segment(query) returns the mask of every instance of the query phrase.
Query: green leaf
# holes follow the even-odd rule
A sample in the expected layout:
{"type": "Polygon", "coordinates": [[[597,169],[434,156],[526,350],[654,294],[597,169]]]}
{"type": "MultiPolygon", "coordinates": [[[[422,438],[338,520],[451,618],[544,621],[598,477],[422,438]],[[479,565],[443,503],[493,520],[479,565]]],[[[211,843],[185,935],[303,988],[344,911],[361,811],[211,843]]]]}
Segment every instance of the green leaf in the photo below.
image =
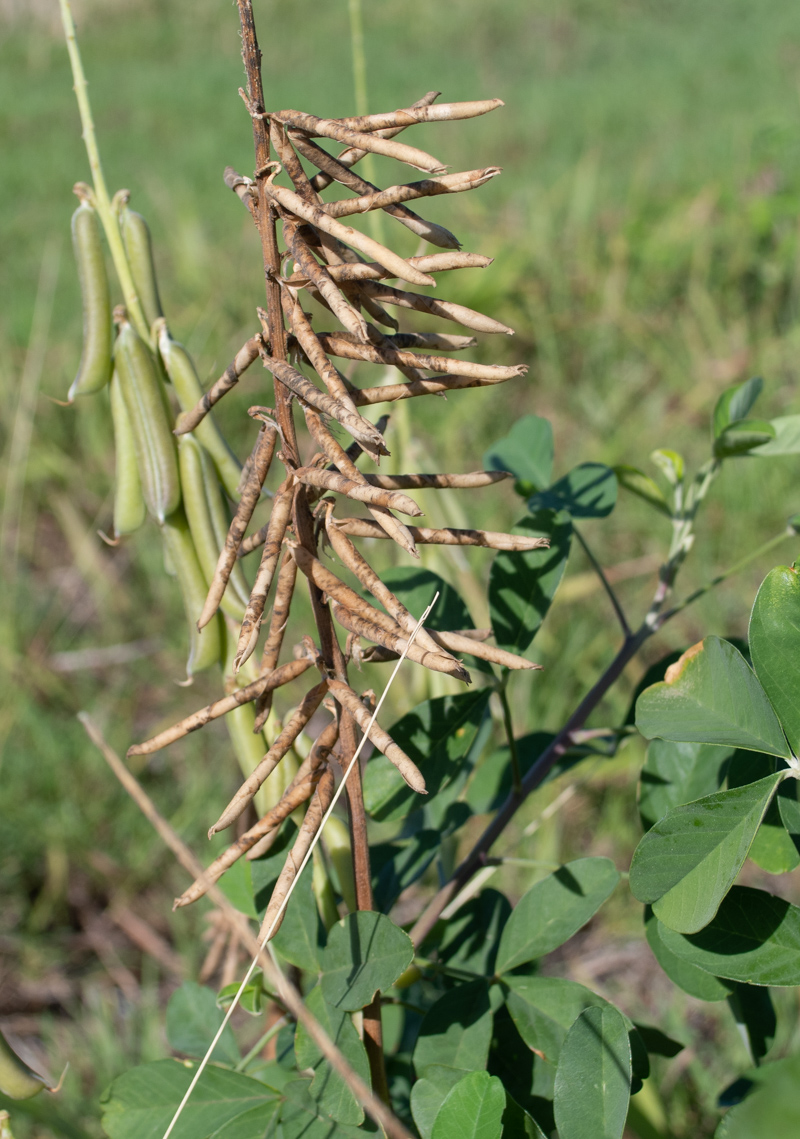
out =
{"type": "Polygon", "coordinates": [[[797,780],[787,779],[781,785],[776,799],[781,820],[796,850],[800,851],[800,786],[797,780]]]}
{"type": "Polygon", "coordinates": [[[694,743],[684,743],[655,739],[650,743],[640,778],[639,809],[644,830],[648,830],[673,808],[712,793],[721,787],[733,749],[694,743]]]}
{"type": "Polygon", "coordinates": [[[713,413],[713,435],[716,440],[728,426],[746,417],[754,405],[763,388],[763,380],[759,377],[755,377],[743,383],[730,387],[724,391],[718,400],[713,413]]]}
{"type": "Polygon", "coordinates": [[[554,451],[552,426],[548,420],[534,415],[527,415],[518,420],[507,435],[488,449],[483,458],[484,468],[488,470],[508,470],[514,474],[522,492],[525,496],[549,486],[552,475],[554,451]]]}
{"type": "Polygon", "coordinates": [[[501,1081],[484,1071],[473,1071],[461,1079],[448,1094],[437,1115],[432,1129],[432,1139],[484,1139],[501,1139],[503,1129],[502,1120],[506,1105],[506,1095],[501,1081]]]}
{"type": "Polygon", "coordinates": [[[563,576],[569,554],[573,526],[565,515],[558,515],[550,510],[539,510],[519,522],[513,529],[514,533],[550,538],[550,548],[520,552],[499,552],[491,567],[488,591],[492,626],[498,646],[519,653],[525,652],[542,623],[563,576]]]}
{"type": "Polygon", "coordinates": [[[314,1103],[307,1091],[307,1080],[296,1080],[286,1086],[285,1092],[289,1097],[281,1109],[279,1126],[277,1132],[267,1132],[268,1139],[272,1139],[275,1134],[281,1139],[363,1139],[364,1130],[350,1125],[335,1122],[318,1114],[314,1103]]]}
{"type": "MultiPolygon", "coordinates": [[[[474,813],[481,814],[498,809],[510,793],[512,785],[512,766],[509,746],[505,744],[485,756],[480,762],[470,780],[465,798],[474,813]]],[[[555,737],[552,733],[534,732],[518,738],[515,742],[520,771],[524,775],[555,737]]],[[[585,757],[567,753],[552,767],[543,783],[556,778],[585,757]]]]}
{"type": "Polygon", "coordinates": [[[644,836],[634,853],[630,873],[630,889],[638,900],[653,904],[654,911],[661,922],[680,932],[693,933],[709,923],[740,871],[755,835],[783,774],[776,773],[755,783],[716,793],[673,809],[644,836]]]}
{"type": "Polygon", "coordinates": [[[583,1011],[591,1007],[612,1007],[606,1000],[579,983],[556,977],[510,975],[504,978],[504,984],[509,989],[506,1004],[519,1033],[530,1048],[542,1053],[549,1063],[557,1065],[568,1030],[583,1011]]]}
{"type": "Polygon", "coordinates": [[[778,717],[795,755],[800,754],[800,702],[797,697],[800,690],[800,576],[795,568],[779,565],[771,571],[761,584],[753,606],[749,627],[749,641],[753,667],[778,717]]]}
{"type": "Polygon", "coordinates": [[[444,1065],[469,1071],[485,1068],[492,1032],[492,1006],[487,982],[481,979],[458,986],[446,992],[428,1011],[423,1019],[413,1054],[413,1063],[418,1077],[427,1077],[430,1065],[444,1065]]]}
{"type": "MultiPolygon", "coordinates": [[[[102,1099],[103,1127],[110,1139],[161,1139],[192,1080],[196,1065],[172,1060],[163,1060],[137,1067],[125,1073],[113,1082],[102,1099]]],[[[205,1069],[172,1134],[175,1139],[195,1139],[199,1136],[209,1136],[225,1125],[256,1110],[263,1111],[262,1135],[278,1101],[273,1091],[263,1084],[244,1075],[212,1065],[205,1069]]]]}
{"type": "MultiPolygon", "coordinates": [[[[166,1012],[166,1031],[169,1044],[172,1049],[191,1057],[199,1058],[203,1056],[224,1019],[224,1013],[218,1008],[215,994],[211,989],[193,982],[185,983],[170,996],[166,1012]]],[[[240,1060],[240,1053],[232,1029],[227,1025],[211,1057],[218,1062],[234,1065],[240,1060]]]]}
{"type": "Polygon", "coordinates": [[[728,1112],[716,1134],[727,1139],[790,1139],[800,1134],[800,1098],[796,1092],[800,1083],[800,1054],[795,1054],[747,1073],[747,1077],[755,1086],[742,1102],[728,1112]]]}
{"type": "Polygon", "coordinates": [[[729,425],[714,442],[713,451],[715,458],[722,459],[746,454],[754,448],[770,442],[774,438],[775,430],[769,421],[757,419],[745,419],[729,425]]]}
{"type": "Polygon", "coordinates": [[[277,1099],[265,1107],[261,1105],[244,1112],[232,1120],[224,1124],[210,1135],[208,1139],[264,1139],[265,1133],[270,1135],[274,1134],[274,1126],[281,1108],[281,1103],[277,1099]]]}
{"type": "Polygon", "coordinates": [[[751,454],[761,457],[771,457],[796,454],[800,453],[800,414],[776,418],[770,421],[775,433],[772,439],[753,450],[751,454]]]}
{"type": "Polygon", "coordinates": [[[401,893],[424,873],[437,853],[441,842],[441,836],[437,830],[425,829],[417,832],[409,839],[402,842],[373,844],[370,848],[370,862],[373,879],[373,894],[375,907],[379,912],[388,913],[401,893]]]}
{"type": "Polygon", "coordinates": [[[753,1062],[757,1064],[765,1057],[774,1040],[777,1024],[775,1011],[768,988],[734,982],[734,991],[728,999],[728,1003],[734,1016],[740,1034],[753,1062]]]}
{"type": "MultiPolygon", "coordinates": [[[[424,775],[429,796],[434,796],[458,774],[469,753],[487,709],[491,689],[487,687],[453,695],[434,698],[416,706],[389,729],[390,736],[418,764],[424,775]]],[[[367,811],[380,822],[402,818],[419,805],[419,796],[409,788],[395,768],[384,756],[378,755],[371,759],[364,772],[364,798],[367,811]]]]}
{"type": "Polygon", "coordinates": [[[761,685],[741,654],[728,642],[712,635],[689,649],[667,670],[665,681],[646,689],[638,699],[636,707],[636,725],[647,740],[657,736],[668,740],[718,744],[765,752],[787,758],[789,750],[778,720],[761,685]]]}
{"type": "Polygon", "coordinates": [[[393,983],[410,965],[414,954],[413,944],[407,934],[385,916],[371,911],[362,911],[348,915],[333,926],[328,935],[328,943],[322,955],[322,991],[327,1001],[336,1008],[356,1012],[370,1003],[376,993],[390,988],[393,983]]]}
{"type": "Polygon", "coordinates": [[[630,1096],[631,1078],[631,1053],[627,1026],[621,1012],[610,1006],[603,1008],[590,1008],[581,1013],[568,1032],[562,1049],[556,1074],[554,1100],[555,1118],[560,1139],[622,1139],[630,1096]]]}
{"type": "Polygon", "coordinates": [[[234,907],[249,917],[258,920],[259,916],[255,906],[251,866],[253,864],[245,858],[239,858],[223,875],[219,882],[219,887],[234,907]]]}
{"type": "Polygon", "coordinates": [[[511,913],[511,906],[505,896],[493,889],[486,889],[463,905],[446,923],[438,945],[437,957],[440,962],[480,974],[490,976],[494,973],[499,939],[511,913]]]}
{"type": "MultiPolygon", "coordinates": [[[[260,969],[256,969],[251,976],[238,1001],[238,1007],[252,1015],[260,1015],[262,1010],[264,993],[263,975],[260,969]]],[[[216,997],[217,1007],[225,1011],[240,992],[240,982],[235,981],[221,988],[216,997]]]]}
{"type": "Polygon", "coordinates": [[[560,946],[588,921],[612,893],[620,876],[608,858],[593,857],[576,860],[562,866],[555,872],[536,884],[520,899],[502,933],[496,965],[497,974],[503,974],[520,965],[545,955],[560,946]]]}
{"type": "Polygon", "coordinates": [[[426,627],[438,631],[449,631],[474,628],[474,624],[467,608],[459,593],[439,575],[429,570],[416,566],[399,566],[382,571],[381,578],[387,586],[403,603],[415,618],[419,618],[433,599],[437,591],[440,595],[426,623],[426,627]]]}
{"type": "Polygon", "coordinates": [[[658,511],[670,518],[673,512],[661,490],[654,480],[635,467],[626,465],[618,465],[613,468],[619,485],[646,501],[658,511]]]}
{"type": "MultiPolygon", "coordinates": [[[[770,873],[778,874],[790,871],[800,864],[800,856],[792,835],[788,833],[781,816],[779,804],[781,796],[796,799],[798,784],[795,779],[784,779],[770,804],[748,854],[750,859],[770,873]]],[[[778,761],[773,757],[760,753],[737,751],[734,755],[728,771],[728,787],[734,787],[753,782],[774,772],[778,761]]]]}
{"type": "Polygon", "coordinates": [[[573,519],[606,517],[613,511],[617,497],[617,479],[613,470],[601,463],[586,463],[578,466],[547,489],[531,497],[528,503],[529,510],[533,513],[545,509],[556,511],[566,511],[573,519]]]}
{"type": "Polygon", "coordinates": [[[487,1070],[492,1075],[496,1075],[502,1080],[507,1092],[526,1112],[532,1116],[545,1134],[550,1136],[555,1130],[552,1108],[555,1068],[529,1049],[520,1035],[507,1009],[504,1005],[495,1013],[487,1070]]]}
{"type": "Polygon", "coordinates": [[[766,892],[748,887],[733,886],[712,922],[702,930],[686,936],[662,926],[659,932],[665,945],[683,960],[695,965],[716,976],[758,985],[787,986],[800,984],[800,908],[766,892]]]}
{"type": "Polygon", "coordinates": [[[506,1091],[506,1108],[503,1118],[503,1139],[547,1139],[544,1133],[533,1118],[506,1091]]]}
{"type": "Polygon", "coordinates": [[[423,1139],[431,1139],[432,1128],[438,1112],[448,1093],[467,1073],[464,1069],[448,1067],[444,1065],[432,1064],[426,1070],[426,1076],[415,1081],[411,1090],[410,1105],[413,1119],[423,1139]]]}
{"type": "MultiPolygon", "coordinates": [[[[295,1040],[295,1052],[298,1069],[302,1072],[311,1068],[315,1074],[308,1092],[316,1104],[320,1114],[341,1123],[359,1125],[364,1119],[363,1109],[343,1080],[333,1069],[313,1042],[302,1024],[298,1024],[295,1040]]],[[[365,1048],[347,1012],[332,1007],[325,999],[320,985],[316,985],[305,998],[305,1004],[356,1073],[369,1085],[370,1081],[370,1068],[365,1048]]]]}
{"type": "Polygon", "coordinates": [[[659,469],[673,487],[683,482],[685,470],[685,464],[682,455],[672,450],[664,449],[659,449],[651,452],[650,459],[659,469]]]}
{"type": "Polygon", "coordinates": [[[665,929],[648,907],[646,911],[646,935],[649,946],[659,964],[671,981],[684,991],[701,1000],[712,1002],[723,1000],[733,991],[733,984],[717,977],[678,956],[664,942],[661,932],[665,929]]]}

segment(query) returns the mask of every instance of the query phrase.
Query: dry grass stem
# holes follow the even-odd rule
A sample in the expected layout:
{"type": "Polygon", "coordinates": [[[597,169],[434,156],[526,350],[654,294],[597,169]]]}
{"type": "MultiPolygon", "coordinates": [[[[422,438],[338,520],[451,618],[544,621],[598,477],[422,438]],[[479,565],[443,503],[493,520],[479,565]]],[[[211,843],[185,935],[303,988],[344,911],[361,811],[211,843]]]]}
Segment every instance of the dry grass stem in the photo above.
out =
{"type": "Polygon", "coordinates": [[[371,485],[389,489],[440,489],[453,488],[460,489],[485,487],[513,477],[512,472],[498,471],[475,471],[466,473],[412,474],[386,475],[370,473],[364,475],[367,482],[371,485]]]}
{"type": "Polygon", "coordinates": [[[178,436],[193,431],[221,398],[237,384],[242,375],[258,357],[263,341],[262,335],[258,334],[247,341],[239,351],[223,374],[204,395],[194,408],[179,415],[173,433],[178,436]]]}
{"type": "Polygon", "coordinates": [[[202,629],[212,618],[218,609],[237,559],[237,554],[243,537],[259,499],[264,482],[272,461],[278,434],[276,428],[265,423],[261,428],[251,453],[249,470],[242,493],[220,554],[197,627],[202,629]]]}
{"type": "Polygon", "coordinates": [[[321,826],[323,817],[332,800],[335,786],[333,772],[327,767],[322,773],[309,805],[292,849],[289,853],[279,876],[265,914],[258,936],[260,942],[265,939],[271,939],[279,930],[285,914],[285,902],[291,886],[299,871],[304,858],[307,853],[321,826]]]}
{"type": "Polygon", "coordinates": [[[323,204],[323,209],[332,217],[339,218],[378,209],[416,199],[444,194],[463,192],[482,186],[501,173],[500,167],[489,167],[484,169],[452,174],[436,179],[427,179],[412,183],[394,186],[381,191],[377,190],[371,193],[363,193],[357,198],[323,204]]]}
{"type": "Polygon", "coordinates": [[[356,131],[373,131],[394,129],[424,123],[461,120],[481,116],[505,105],[501,99],[492,99],[439,104],[420,107],[416,106],[383,113],[337,119],[333,121],[356,131]]]}
{"type": "Polygon", "coordinates": [[[289,473],[274,497],[261,560],[242,624],[234,662],[234,673],[238,671],[254,650],[257,642],[266,601],[277,566],[286,530],[291,518],[295,479],[293,474],[289,473]]]}
{"type": "Polygon", "coordinates": [[[372,743],[392,762],[408,785],[419,794],[426,794],[424,777],[410,758],[376,722],[370,726],[371,715],[356,692],[342,681],[332,680],[330,684],[330,690],[341,707],[352,715],[361,729],[372,743]]]}
{"type": "Polygon", "coordinates": [[[216,833],[227,828],[240,816],[252,800],[261,786],[282,760],[321,703],[327,691],[327,680],[324,680],[306,693],[301,702],[261,761],[240,787],[218,819],[209,830],[208,835],[209,839],[216,833]]]}
{"type": "MultiPolygon", "coordinates": [[[[411,293],[369,280],[364,280],[358,283],[359,296],[370,297],[382,303],[422,312],[449,320],[482,333],[514,335],[513,329],[490,317],[461,305],[436,299],[423,294],[411,293]]],[[[338,280],[340,275],[336,274],[333,279],[338,280]]]]}
{"type": "Polygon", "coordinates": [[[361,482],[356,482],[334,472],[308,467],[297,468],[294,473],[297,480],[307,485],[338,493],[352,500],[398,510],[403,513],[415,517],[422,516],[423,512],[419,508],[410,498],[402,493],[383,489],[361,482]]]}
{"type": "Polygon", "coordinates": [[[355,148],[395,159],[413,167],[436,175],[445,173],[446,168],[438,159],[419,149],[381,136],[375,133],[362,133],[340,125],[336,120],[322,119],[310,114],[294,110],[282,110],[274,113],[272,117],[289,128],[302,131],[312,137],[326,137],[355,148]]]}
{"type": "Polygon", "coordinates": [[[142,743],[133,745],[127,751],[127,756],[151,754],[171,744],[230,712],[238,706],[254,700],[265,691],[276,689],[294,680],[311,666],[314,660],[303,658],[287,662],[267,675],[259,678],[194,713],[142,743]]]}
{"type": "MultiPolygon", "coordinates": [[[[550,539],[474,529],[428,528],[409,526],[408,528],[414,541],[420,544],[428,544],[462,546],[477,546],[495,550],[519,552],[548,547],[550,539]]],[[[367,518],[337,518],[337,526],[343,532],[353,537],[372,538],[385,538],[382,528],[367,518]]]]}

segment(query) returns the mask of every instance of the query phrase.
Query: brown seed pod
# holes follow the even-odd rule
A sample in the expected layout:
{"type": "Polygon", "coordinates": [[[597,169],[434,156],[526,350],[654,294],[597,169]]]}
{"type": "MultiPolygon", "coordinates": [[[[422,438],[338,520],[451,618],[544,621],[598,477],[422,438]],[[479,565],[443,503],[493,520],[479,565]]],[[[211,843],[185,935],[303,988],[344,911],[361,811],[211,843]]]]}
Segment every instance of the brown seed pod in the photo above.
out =
{"type": "Polygon", "coordinates": [[[323,207],[330,216],[338,218],[359,213],[363,213],[420,198],[467,191],[483,185],[501,173],[500,167],[489,167],[484,169],[452,174],[440,178],[422,180],[417,182],[390,187],[385,190],[362,194],[357,198],[329,203],[325,203],[323,207]]]}
{"type": "MultiPolygon", "coordinates": [[[[464,268],[485,268],[492,264],[493,259],[481,255],[463,251],[432,254],[409,258],[407,263],[427,274],[456,270],[464,268]]],[[[358,261],[329,266],[328,272],[336,282],[361,281],[379,281],[393,276],[385,267],[376,262],[364,262],[358,261]]],[[[286,284],[293,286],[303,286],[307,279],[298,273],[286,278],[286,284]]]]}
{"type": "Polygon", "coordinates": [[[356,501],[395,509],[414,517],[419,517],[423,513],[409,497],[399,492],[389,491],[360,482],[356,482],[334,472],[307,467],[301,467],[294,472],[297,480],[307,485],[317,487],[338,493],[356,501]]]}
{"type": "MultiPolygon", "coordinates": [[[[311,136],[330,138],[351,146],[398,160],[414,167],[433,174],[445,173],[445,168],[438,159],[417,148],[369,133],[361,133],[343,126],[334,120],[319,119],[315,116],[295,110],[282,110],[274,113],[272,117],[290,128],[302,131],[311,136]]],[[[405,123],[396,125],[410,125],[405,123]]]]}
{"type": "Polygon", "coordinates": [[[177,436],[193,431],[205,417],[215,404],[230,390],[236,385],[241,377],[259,355],[259,351],[264,342],[262,334],[258,334],[247,341],[238,352],[223,374],[211,387],[192,410],[179,414],[173,433],[177,436]]]}
{"type": "Polygon", "coordinates": [[[389,384],[352,391],[352,397],[357,406],[367,406],[384,402],[395,402],[399,400],[434,394],[445,395],[449,392],[471,388],[491,386],[498,383],[504,383],[514,376],[502,375],[492,378],[477,379],[458,375],[446,375],[433,378],[413,379],[406,383],[389,384]]]}
{"type": "Polygon", "coordinates": [[[278,932],[285,913],[282,909],[291,886],[299,871],[300,866],[319,830],[324,816],[332,800],[335,786],[332,772],[328,767],[322,773],[292,848],[280,873],[259,932],[259,943],[263,941],[268,934],[270,938],[278,932]]]}
{"type": "Polygon", "coordinates": [[[376,722],[370,726],[371,715],[368,711],[355,691],[342,681],[330,680],[330,691],[342,708],[349,712],[372,743],[392,762],[408,785],[419,794],[426,794],[424,777],[411,759],[376,722]]]}
{"type": "Polygon", "coordinates": [[[272,461],[277,438],[277,429],[266,423],[260,430],[251,454],[252,460],[249,473],[222,549],[202,612],[198,621],[198,627],[202,629],[211,619],[219,606],[237,558],[238,549],[260,496],[262,487],[272,461]]]}
{"type": "Polygon", "coordinates": [[[390,112],[331,120],[356,131],[374,131],[391,129],[423,123],[460,120],[481,116],[505,105],[501,99],[492,99],[439,104],[420,107],[415,106],[390,112]]]}
{"type": "Polygon", "coordinates": [[[242,624],[234,664],[234,672],[238,670],[254,651],[257,641],[265,605],[277,565],[286,530],[290,520],[295,481],[295,476],[291,472],[281,485],[274,498],[261,561],[242,624]]]}
{"type": "Polygon", "coordinates": [[[337,333],[319,333],[319,340],[327,353],[345,358],[379,364],[391,364],[419,368],[442,373],[451,373],[456,376],[494,382],[500,382],[523,375],[528,371],[526,365],[505,366],[499,365],[485,365],[470,361],[465,361],[395,349],[391,347],[379,348],[373,345],[356,343],[337,333]]]}
{"type": "MultiPolygon", "coordinates": [[[[358,283],[359,294],[362,298],[369,297],[382,303],[415,310],[446,319],[483,333],[502,333],[506,335],[514,335],[513,329],[490,317],[461,305],[443,301],[421,294],[411,293],[369,280],[363,280],[358,283]]],[[[339,279],[337,274],[333,279],[339,279]]]]}
{"type": "MultiPolygon", "coordinates": [[[[522,535],[514,535],[497,532],[474,529],[428,528],[409,526],[409,530],[415,542],[422,544],[430,544],[460,546],[478,546],[490,549],[517,552],[549,547],[549,539],[522,535]]],[[[339,529],[350,536],[366,538],[382,538],[387,537],[377,524],[367,519],[357,518],[339,518],[336,523],[339,529]]]]}
{"type": "MultiPolygon", "coordinates": [[[[363,610],[355,612],[341,604],[334,601],[332,607],[334,618],[347,630],[387,648],[399,654],[403,652],[408,644],[408,636],[395,622],[394,627],[387,627],[383,614],[371,607],[369,617],[365,616],[363,610]]],[[[433,671],[444,673],[466,683],[471,683],[470,673],[447,652],[440,649],[431,652],[413,643],[407,647],[407,658],[433,671]]]]}
{"type": "Polygon", "coordinates": [[[488,645],[457,632],[431,631],[430,635],[433,641],[444,649],[460,653],[470,653],[475,657],[514,670],[540,670],[542,666],[510,652],[488,645]]]}
{"type": "Polygon", "coordinates": [[[452,488],[459,489],[484,487],[513,477],[512,472],[500,471],[476,471],[463,473],[378,475],[369,472],[363,476],[369,484],[386,489],[441,489],[452,488]]]}
{"type": "Polygon", "coordinates": [[[261,786],[284,757],[321,703],[327,691],[327,678],[306,693],[301,702],[262,760],[240,787],[219,818],[208,831],[209,839],[216,833],[232,825],[247,807],[261,786]]]}
{"type": "Polygon", "coordinates": [[[366,341],[368,336],[366,323],[361,315],[344,296],[325,268],[317,262],[311,251],[298,235],[297,223],[285,221],[283,228],[285,241],[298,267],[319,292],[344,327],[360,341],[366,341]]]}
{"type": "Polygon", "coordinates": [[[211,722],[229,713],[236,707],[254,700],[263,692],[276,689],[294,680],[310,667],[313,662],[311,659],[298,659],[290,661],[264,676],[201,709],[142,743],[131,746],[127,752],[127,756],[151,754],[171,744],[211,722]]]}
{"type": "MultiPolygon", "coordinates": [[[[266,639],[259,670],[260,675],[266,675],[277,667],[292,600],[297,571],[297,566],[288,551],[284,556],[277,578],[275,595],[266,639]]],[[[272,690],[268,690],[256,699],[254,731],[260,731],[269,716],[272,705],[272,690]]]]}

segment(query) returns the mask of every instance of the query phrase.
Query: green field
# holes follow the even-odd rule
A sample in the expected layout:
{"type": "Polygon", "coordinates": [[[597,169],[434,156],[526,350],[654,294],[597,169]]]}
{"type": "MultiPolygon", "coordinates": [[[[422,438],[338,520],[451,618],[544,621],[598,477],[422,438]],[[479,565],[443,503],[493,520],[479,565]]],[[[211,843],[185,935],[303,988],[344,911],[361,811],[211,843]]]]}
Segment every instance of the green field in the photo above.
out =
{"type": "MultiPolygon", "coordinates": [[[[724,387],[758,373],[765,378],[761,415],[796,414],[800,325],[800,9],[789,1],[561,0],[366,3],[364,7],[370,110],[403,107],[433,88],[446,100],[501,97],[506,108],[471,122],[418,128],[414,139],[456,170],[497,163],[504,175],[473,194],[436,199],[423,213],[457,232],[465,248],[496,257],[492,267],[441,279],[441,295],[490,313],[516,329],[516,337],[480,350],[480,359],[530,365],[526,379],[398,410],[389,433],[397,469],[468,470],[517,417],[534,412],[554,422],[557,475],[579,462],[629,463],[656,474],[647,457],[656,446],[681,450],[695,467],[708,455],[710,412],[724,387]]],[[[73,1066],[62,1096],[14,1114],[15,1136],[99,1135],[97,1098],[110,1079],[132,1063],[166,1054],[157,1009],[176,976],[117,937],[101,958],[92,947],[108,933],[110,900],[128,899],[176,948],[191,972],[202,958],[203,915],[168,912],[184,880],[86,743],[74,714],[88,708],[118,749],[214,697],[219,680],[204,674],[188,692],[171,683],[183,674],[185,625],[174,583],[163,574],[154,525],[113,551],[95,536],[111,524],[113,463],[107,398],[61,407],[80,356],[80,301],[69,239],[73,183],[89,174],[54,0],[13,17],[0,4],[0,422],[4,459],[2,667],[0,788],[0,1021],[23,1038],[42,1039],[50,1067],[73,1066]],[[64,653],[152,641],[131,664],[64,671],[64,653]]],[[[252,173],[252,131],[237,89],[243,81],[235,8],[214,0],[76,4],[79,34],[109,186],[128,188],[153,229],[162,294],[173,334],[188,344],[206,381],[217,377],[254,327],[263,292],[260,250],[249,218],[221,180],[225,165],[252,173]]],[[[331,117],[355,114],[347,3],[256,2],[268,103],[331,117]]],[[[617,634],[608,605],[577,548],[558,603],[536,645],[546,673],[511,682],[517,730],[556,729],[614,651],[617,634]]],[[[730,463],[715,488],[679,592],[687,592],[776,534],[799,508],[796,459],[730,463]]],[[[598,773],[526,846],[526,858],[556,859],[592,850],[626,863],[639,834],[633,801],[642,746],[636,741],[598,773]]],[[[209,806],[231,787],[235,773],[224,731],[198,735],[138,772],[179,831],[201,851],[209,806]]],[[[645,665],[710,633],[743,636],[755,589],[771,564],[795,559],[796,543],[788,542],[678,618],[627,673],[595,721],[608,724],[624,710],[645,665]]],[[[696,1052],[673,1086],[670,1118],[675,1138],[710,1134],[720,1079],[715,1047],[737,1048],[733,1024],[687,1001],[673,1013],[696,1052]]],[[[587,523],[583,532],[606,567],[650,557],[619,591],[636,615],[648,602],[670,527],[643,503],[624,493],[609,521],[587,523]]],[[[473,496],[424,503],[444,523],[510,527],[522,511],[508,483],[473,496]]],[[[220,407],[220,418],[242,456],[249,450],[248,405],[272,399],[256,366],[220,407]]],[[[481,626],[487,613],[474,598],[489,572],[488,552],[428,562],[461,589],[481,626]]],[[[672,990],[647,992],[647,978],[622,1004],[655,1023],[672,990]]],[[[621,950],[639,936],[639,917],[619,908],[607,933],[621,950]]],[[[427,691],[417,678],[392,699],[394,716],[427,691]]],[[[508,847],[554,793],[550,788],[524,809],[508,847]]],[[[405,229],[393,236],[386,217],[383,232],[404,255],[415,251],[405,229]]],[[[399,181],[396,168],[378,161],[379,182],[399,181]]],[[[523,871],[508,869],[508,889],[524,890],[523,871]]],[[[798,902],[796,880],[780,887],[798,902]]]]}

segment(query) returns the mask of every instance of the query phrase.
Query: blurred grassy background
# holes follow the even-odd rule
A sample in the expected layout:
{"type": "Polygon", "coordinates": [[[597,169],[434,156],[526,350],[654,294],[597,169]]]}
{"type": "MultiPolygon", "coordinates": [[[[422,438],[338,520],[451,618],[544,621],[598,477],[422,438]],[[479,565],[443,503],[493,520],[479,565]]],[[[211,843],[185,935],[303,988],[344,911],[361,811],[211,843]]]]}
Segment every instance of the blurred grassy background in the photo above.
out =
{"type": "MultiPolygon", "coordinates": [[[[406,406],[393,417],[392,444],[405,469],[469,469],[518,416],[535,411],[555,424],[557,474],[586,459],[643,466],[656,445],[680,449],[695,466],[707,456],[709,412],[723,387],[759,372],[766,380],[760,414],[797,412],[800,186],[800,10],[788,0],[761,1],[532,0],[424,2],[364,5],[370,109],[404,106],[432,88],[449,100],[500,96],[505,109],[469,123],[420,128],[415,140],[456,169],[499,163],[505,174],[474,194],[435,200],[421,212],[455,230],[466,248],[496,257],[490,269],[440,277],[441,295],[487,311],[518,329],[515,339],[480,348],[482,359],[530,364],[525,381],[406,406]]],[[[94,534],[110,525],[114,473],[106,397],[61,407],[80,354],[80,305],[69,240],[73,181],[89,177],[55,1],[0,5],[0,294],[0,427],[6,456],[0,699],[2,888],[0,1014],[19,1036],[42,1039],[52,1068],[68,1055],[74,1070],[56,1108],[34,1101],[33,1112],[61,1112],[60,1123],[19,1115],[18,1134],[98,1134],[96,1095],[126,1065],[163,1054],[157,1003],[176,976],[113,931],[106,907],[130,902],[177,949],[189,974],[201,959],[201,916],[167,913],[182,880],[84,739],[74,713],[89,708],[117,748],[213,697],[218,680],[205,675],[186,693],[171,684],[183,671],[185,624],[152,527],[111,551],[94,534]],[[130,660],[91,668],[69,653],[123,645],[130,660]]],[[[111,190],[126,185],[153,229],[163,299],[173,332],[190,346],[204,379],[214,379],[255,326],[253,309],[262,296],[260,254],[250,220],[221,181],[225,164],[251,171],[251,133],[237,89],[243,80],[235,9],[217,0],[74,5],[102,153],[111,190]]],[[[269,103],[331,116],[355,113],[347,4],[255,0],[269,103]]],[[[613,652],[616,636],[608,606],[575,550],[562,596],[536,644],[547,673],[511,682],[517,730],[555,729],[613,652]]],[[[798,508],[795,460],[729,464],[713,493],[681,593],[772,536],[798,508]]],[[[562,858],[580,852],[611,853],[623,867],[639,834],[633,799],[641,748],[634,743],[524,845],[527,858],[562,858]]],[[[140,772],[172,823],[200,850],[208,816],[236,777],[225,732],[207,730],[140,772]]],[[[714,1057],[722,1042],[743,1069],[731,1024],[688,999],[677,1007],[693,1052],[670,1100],[674,1135],[708,1133],[714,1098],[730,1071],[714,1057]]],[[[752,596],[771,560],[705,598],[648,647],[648,662],[707,633],[743,635],[752,596]]],[[[669,526],[623,491],[614,516],[583,528],[603,564],[614,566],[663,553],[669,526]]],[[[428,497],[426,510],[469,510],[462,523],[505,528],[522,512],[506,486],[447,502],[428,497]]],[[[220,408],[220,419],[243,455],[249,447],[246,408],[269,390],[255,368],[220,408]]],[[[462,560],[430,561],[466,593],[465,564],[484,582],[491,557],[475,550],[462,560]]],[[[632,667],[595,722],[608,723],[624,709],[643,667],[632,667]]],[[[652,572],[622,581],[620,594],[636,615],[652,590],[652,572]]],[[[619,944],[638,944],[638,911],[618,907],[610,931],[619,944]]],[[[622,1007],[657,1020],[650,973],[622,1007]]],[[[527,806],[509,847],[558,788],[527,806]]],[[[423,692],[416,677],[394,699],[395,714],[423,692]]],[[[505,869],[503,887],[519,894],[527,881],[505,869]]],[[[413,253],[407,232],[395,226],[394,246],[413,253]]],[[[389,163],[378,167],[384,185],[399,179],[389,163]]],[[[773,560],[793,560],[790,542],[773,560]]]]}

